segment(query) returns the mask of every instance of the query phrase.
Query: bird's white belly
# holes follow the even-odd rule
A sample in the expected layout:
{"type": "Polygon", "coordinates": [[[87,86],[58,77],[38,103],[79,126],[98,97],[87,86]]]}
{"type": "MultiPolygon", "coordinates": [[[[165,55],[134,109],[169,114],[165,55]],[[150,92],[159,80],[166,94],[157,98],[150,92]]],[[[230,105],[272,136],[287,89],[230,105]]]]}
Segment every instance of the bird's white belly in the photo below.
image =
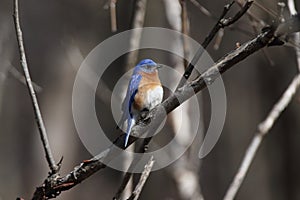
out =
{"type": "Polygon", "coordinates": [[[149,110],[153,109],[154,107],[162,102],[163,96],[163,88],[159,86],[160,87],[156,87],[153,89],[147,91],[149,92],[147,92],[145,100],[146,100],[145,105],[145,107],[149,110]]]}

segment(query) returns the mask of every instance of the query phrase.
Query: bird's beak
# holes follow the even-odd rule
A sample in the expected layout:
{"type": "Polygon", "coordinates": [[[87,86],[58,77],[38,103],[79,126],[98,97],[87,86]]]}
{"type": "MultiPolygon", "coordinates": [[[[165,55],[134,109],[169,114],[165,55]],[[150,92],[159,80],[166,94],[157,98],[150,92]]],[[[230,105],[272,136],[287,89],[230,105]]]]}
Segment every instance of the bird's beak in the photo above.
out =
{"type": "Polygon", "coordinates": [[[162,68],[163,65],[159,64],[157,64],[156,67],[158,69],[162,68]]]}

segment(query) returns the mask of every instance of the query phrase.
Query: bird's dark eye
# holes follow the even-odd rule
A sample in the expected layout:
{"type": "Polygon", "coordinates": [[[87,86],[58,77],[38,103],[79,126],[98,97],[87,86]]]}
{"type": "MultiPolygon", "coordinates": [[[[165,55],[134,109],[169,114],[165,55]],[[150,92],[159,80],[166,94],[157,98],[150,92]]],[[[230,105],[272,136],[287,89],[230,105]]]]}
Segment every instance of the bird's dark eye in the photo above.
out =
{"type": "Polygon", "coordinates": [[[151,67],[150,65],[145,65],[144,68],[148,70],[152,68],[151,67]]]}

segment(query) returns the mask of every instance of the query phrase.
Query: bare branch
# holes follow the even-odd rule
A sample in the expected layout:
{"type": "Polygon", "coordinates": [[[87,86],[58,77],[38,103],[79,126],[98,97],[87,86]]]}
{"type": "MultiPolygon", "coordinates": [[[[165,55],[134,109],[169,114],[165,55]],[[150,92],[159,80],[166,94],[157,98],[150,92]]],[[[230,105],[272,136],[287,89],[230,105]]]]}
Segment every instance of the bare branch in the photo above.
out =
{"type": "MultiPolygon", "coordinates": [[[[250,144],[248,148],[241,164],[236,175],[235,175],[234,179],[226,193],[224,200],[233,200],[235,197],[244,180],[246,175],[260,145],[265,136],[273,126],[275,122],[285,109],[288,106],[300,85],[300,73],[294,78],[294,79],[282,96],[278,102],[274,105],[272,110],[264,121],[258,125],[258,131],[255,135],[250,144]]],[[[293,0],[289,0],[288,5],[292,15],[296,10],[294,6],[293,0]]],[[[297,48],[295,48],[297,55],[297,60],[299,71],[300,72],[300,50],[297,48]]],[[[295,33],[296,35],[295,39],[297,39],[296,42],[299,43],[300,41],[299,33],[295,33]]],[[[293,23],[297,24],[300,22],[295,22],[293,23]]],[[[287,32],[289,30],[283,29],[287,32]]],[[[286,22],[289,23],[291,22],[286,22]]]]}
{"type": "Polygon", "coordinates": [[[288,0],[287,4],[288,2],[288,7],[291,14],[292,15],[296,15],[298,13],[296,9],[295,2],[294,0],[288,0]]]}
{"type": "MultiPolygon", "coordinates": [[[[130,52],[127,54],[125,66],[126,70],[127,70],[131,69],[132,65],[133,67],[137,61],[139,51],[135,50],[139,48],[142,35],[142,29],[141,29],[144,25],[145,16],[146,12],[146,8],[147,0],[135,0],[134,3],[134,9],[132,18],[130,24],[131,28],[133,29],[130,38],[129,42],[130,48],[130,52]]],[[[118,191],[115,196],[115,199],[119,199],[121,197],[120,195],[124,192],[124,196],[128,196],[132,193],[133,187],[131,183],[126,189],[126,187],[132,176],[132,173],[128,172],[126,172],[121,185],[118,191]]],[[[127,156],[125,159],[124,164],[130,162],[130,157],[127,156]]],[[[126,92],[127,88],[125,88],[121,91],[126,92]]],[[[120,96],[126,96],[125,92],[124,94],[120,96]]],[[[130,167],[131,167],[135,164],[132,163],[130,167]]],[[[134,149],[133,145],[131,148],[134,149]]]]}
{"type": "Polygon", "coordinates": [[[117,0],[110,0],[110,7],[109,5],[110,9],[111,25],[111,30],[112,32],[116,32],[117,30],[117,21],[116,10],[116,6],[117,0]]]}
{"type": "Polygon", "coordinates": [[[111,30],[112,32],[116,32],[117,30],[117,15],[116,8],[117,0],[109,0],[104,4],[103,9],[108,10],[108,8],[110,12],[110,16],[111,30]]]}
{"type": "Polygon", "coordinates": [[[138,199],[143,188],[146,181],[150,174],[150,173],[155,161],[154,160],[153,156],[151,156],[150,160],[148,162],[145,166],[144,171],[143,171],[139,181],[132,194],[128,199],[129,200],[136,200],[138,199]]]}
{"type": "Polygon", "coordinates": [[[250,144],[248,148],[241,164],[236,175],[235,175],[234,179],[226,193],[224,200],[233,200],[235,197],[244,180],[246,175],[260,145],[265,136],[269,131],[272,127],[274,123],[282,113],[291,101],[297,90],[300,85],[300,73],[294,79],[282,96],[279,101],[275,104],[273,108],[267,117],[263,122],[258,125],[258,131],[255,135],[250,144]]]}
{"type": "Polygon", "coordinates": [[[255,7],[256,6],[270,15],[276,18],[278,17],[276,13],[276,12],[271,9],[267,8],[260,3],[256,1],[254,3],[255,7]]]}
{"type": "MultiPolygon", "coordinates": [[[[133,128],[130,134],[129,143],[128,147],[147,131],[152,130],[160,124],[165,116],[165,113],[169,113],[172,111],[182,103],[215,81],[218,77],[237,63],[240,62],[257,51],[271,43],[274,39],[274,28],[265,28],[262,33],[252,40],[244,44],[221,59],[213,66],[192,82],[188,83],[173,94],[162,103],[150,111],[144,119],[138,121],[138,122],[133,128]]],[[[46,179],[43,185],[37,188],[34,194],[34,199],[43,199],[43,197],[52,198],[60,194],[60,192],[70,189],[101,169],[106,167],[105,163],[114,158],[119,151],[116,149],[125,149],[124,145],[125,133],[116,139],[111,147],[93,158],[82,163],[74,168],[74,170],[65,176],[50,180],[46,179]]]]}
{"type": "MultiPolygon", "coordinates": [[[[249,10],[248,9],[247,14],[252,20],[257,21],[255,22],[262,26],[266,26],[266,23],[254,14],[249,10]]],[[[245,2],[245,0],[235,0],[236,3],[242,8],[245,2]]]]}
{"type": "Polygon", "coordinates": [[[200,58],[204,51],[220,29],[222,29],[234,23],[245,14],[245,12],[249,9],[253,2],[253,0],[248,0],[245,4],[241,9],[234,17],[230,18],[225,18],[226,13],[227,14],[234,2],[234,1],[229,4],[225,5],[222,13],[219,19],[209,34],[205,39],[203,43],[201,48],[197,50],[197,51],[191,62],[190,62],[183,75],[178,85],[176,90],[177,90],[184,85],[192,73],[194,66],[200,58]]]}
{"type": "MultiPolygon", "coordinates": [[[[198,171],[200,167],[201,160],[195,160],[188,156],[191,152],[193,148],[189,148],[187,152],[184,154],[166,170],[168,174],[172,179],[174,181],[179,199],[199,200],[203,199],[201,187],[198,180],[200,179],[198,171]]],[[[181,32],[182,34],[174,39],[171,49],[178,51],[178,50],[183,51],[184,58],[189,58],[190,50],[190,46],[183,35],[189,35],[188,24],[189,26],[188,15],[186,5],[186,0],[180,0],[176,1],[172,0],[165,0],[165,13],[172,29],[181,32]]],[[[183,134],[179,134],[178,137],[174,138],[179,145],[186,146],[187,144],[191,139],[191,125],[195,116],[190,111],[191,106],[190,102],[186,102],[179,110],[177,109],[170,113],[167,122],[167,126],[171,128],[172,135],[176,135],[176,130],[180,130],[183,134]],[[185,119],[186,123],[182,124],[181,122],[181,118],[185,119]]],[[[186,59],[171,56],[170,60],[174,69],[182,73],[187,66],[186,59]]],[[[178,77],[170,75],[166,81],[171,85],[178,77]]],[[[174,153],[176,153],[176,147],[169,150],[174,153]]],[[[199,97],[199,102],[202,100],[200,96],[199,97]]],[[[202,123],[201,118],[199,123],[202,123]]]]}
{"type": "Polygon", "coordinates": [[[113,200],[119,200],[128,183],[132,175],[132,173],[128,172],[126,172],[124,176],[121,184],[117,192],[113,198],[113,200]]]}
{"type": "Polygon", "coordinates": [[[209,11],[197,1],[195,0],[190,0],[192,4],[193,4],[205,15],[212,18],[215,18],[210,11],[209,11]]]}
{"type": "MultiPolygon", "coordinates": [[[[13,77],[20,82],[25,85],[26,85],[26,80],[24,76],[13,66],[10,66],[8,70],[13,77]]],[[[42,91],[42,87],[37,84],[34,82],[32,82],[33,87],[36,92],[38,93],[42,91]]]]}
{"type": "MultiPolygon", "coordinates": [[[[128,170],[127,171],[124,176],[121,184],[118,190],[113,199],[114,200],[119,200],[122,194],[125,190],[126,187],[129,182],[131,177],[132,177],[133,173],[130,173],[133,171],[137,164],[140,160],[140,158],[136,157],[134,157],[134,158],[130,165],[128,170]]],[[[144,153],[147,151],[149,142],[150,142],[151,138],[145,138],[143,142],[143,144],[138,145],[137,149],[136,147],[136,152],[139,153],[144,153]]],[[[155,158],[151,157],[148,162],[150,162],[151,158],[153,161],[154,159],[155,158]]]]}
{"type": "Polygon", "coordinates": [[[223,39],[224,35],[224,29],[220,29],[218,32],[215,42],[214,46],[213,46],[215,50],[218,50],[223,39]]]}
{"type": "Polygon", "coordinates": [[[23,41],[22,31],[20,25],[19,17],[18,0],[14,0],[14,12],[13,17],[14,19],[15,27],[17,38],[19,48],[20,58],[20,62],[23,69],[30,97],[32,102],[37,124],[39,129],[40,137],[42,141],[44,149],[47,162],[51,171],[50,174],[56,174],[59,168],[56,164],[53,158],[53,157],[48,140],[46,131],[42,117],[37,99],[33,85],[31,79],[27,63],[25,51],[23,41]]]}
{"type": "MultiPolygon", "coordinates": [[[[288,7],[290,11],[291,15],[297,15],[298,13],[295,6],[295,1],[293,0],[288,0],[288,7]]],[[[297,57],[298,68],[300,72],[300,48],[295,47],[295,49],[297,57]]],[[[294,39],[297,45],[300,45],[300,33],[298,32],[294,34],[294,39]]]]}
{"type": "Polygon", "coordinates": [[[138,48],[140,44],[141,34],[142,36],[142,30],[137,28],[142,28],[144,24],[146,9],[147,0],[135,0],[135,9],[133,18],[131,22],[131,28],[135,30],[133,30],[129,43],[130,41],[130,46],[131,52],[129,53],[127,57],[126,68],[132,67],[136,63],[138,55],[138,51],[133,51],[131,50],[138,49],[138,48]]]}
{"type": "MultiPolygon", "coordinates": [[[[179,0],[181,7],[181,30],[182,34],[187,35],[189,35],[189,23],[187,11],[186,5],[186,1],[184,0],[179,0]]],[[[189,56],[190,50],[188,42],[186,37],[182,37],[183,48],[184,56],[186,58],[190,57],[189,56]]],[[[184,67],[186,68],[188,65],[188,63],[186,59],[185,58],[184,61],[184,67]]]]}
{"type": "MultiPolygon", "coordinates": [[[[258,17],[255,15],[249,10],[246,13],[251,23],[250,23],[255,34],[257,34],[259,33],[261,28],[267,25],[266,24],[266,23],[258,17]]],[[[265,49],[262,49],[262,52],[264,56],[271,66],[274,66],[274,62],[273,61],[270,57],[268,53],[265,49]]],[[[244,0],[235,0],[235,1],[242,9],[244,2],[244,0]]]]}

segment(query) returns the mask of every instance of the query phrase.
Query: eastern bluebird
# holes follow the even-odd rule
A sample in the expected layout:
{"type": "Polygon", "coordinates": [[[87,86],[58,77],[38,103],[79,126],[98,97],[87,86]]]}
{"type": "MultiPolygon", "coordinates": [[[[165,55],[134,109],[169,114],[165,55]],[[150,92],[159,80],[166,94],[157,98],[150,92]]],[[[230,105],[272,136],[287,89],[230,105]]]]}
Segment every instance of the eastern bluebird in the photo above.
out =
{"type": "Polygon", "coordinates": [[[157,69],[161,66],[156,63],[150,59],[144,59],[138,63],[135,67],[129,83],[126,96],[123,103],[123,114],[121,119],[118,125],[122,125],[127,119],[127,126],[125,142],[125,148],[127,145],[131,129],[133,127],[143,111],[149,111],[157,105],[162,102],[163,96],[163,89],[158,75],[158,71],[157,69]]]}

